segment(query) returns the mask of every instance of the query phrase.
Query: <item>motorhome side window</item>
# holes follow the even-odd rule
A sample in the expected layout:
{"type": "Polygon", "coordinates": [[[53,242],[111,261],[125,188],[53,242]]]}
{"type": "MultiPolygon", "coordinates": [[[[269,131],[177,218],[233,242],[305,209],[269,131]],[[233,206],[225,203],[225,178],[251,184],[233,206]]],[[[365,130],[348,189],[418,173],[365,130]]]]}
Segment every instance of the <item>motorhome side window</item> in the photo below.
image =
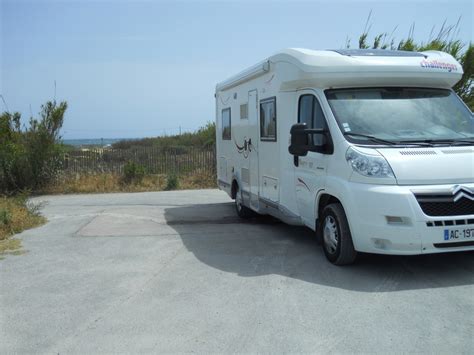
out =
{"type": "Polygon", "coordinates": [[[260,132],[261,140],[268,141],[276,141],[276,99],[277,98],[273,97],[260,101],[260,132]]]}
{"type": "MultiPolygon", "coordinates": [[[[306,123],[307,128],[316,129],[326,129],[326,123],[324,115],[321,107],[319,102],[314,95],[311,94],[301,95],[299,100],[298,119],[298,123],[306,123]]],[[[322,135],[313,135],[311,138],[314,144],[321,144],[322,135]]]]}
{"type": "Polygon", "coordinates": [[[227,108],[222,110],[222,139],[225,140],[231,140],[231,108],[227,108]]]}

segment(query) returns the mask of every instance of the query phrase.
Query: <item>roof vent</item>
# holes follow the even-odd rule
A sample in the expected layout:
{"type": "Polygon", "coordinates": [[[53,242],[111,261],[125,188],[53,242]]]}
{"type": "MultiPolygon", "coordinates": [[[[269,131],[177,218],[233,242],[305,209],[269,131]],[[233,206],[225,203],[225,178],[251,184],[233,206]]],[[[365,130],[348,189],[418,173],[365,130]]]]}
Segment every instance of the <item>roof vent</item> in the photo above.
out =
{"type": "Polygon", "coordinates": [[[368,56],[389,57],[428,57],[423,54],[418,52],[408,51],[394,50],[372,49],[341,49],[337,50],[332,50],[342,55],[351,56],[368,56]]]}

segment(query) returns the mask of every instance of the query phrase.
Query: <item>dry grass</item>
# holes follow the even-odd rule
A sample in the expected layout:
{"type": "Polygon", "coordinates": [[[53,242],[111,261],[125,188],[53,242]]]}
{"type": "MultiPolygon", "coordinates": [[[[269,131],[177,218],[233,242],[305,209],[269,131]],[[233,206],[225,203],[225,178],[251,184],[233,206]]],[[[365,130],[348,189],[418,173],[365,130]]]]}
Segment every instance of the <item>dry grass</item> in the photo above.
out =
{"type": "Polygon", "coordinates": [[[0,197],[0,258],[5,254],[20,254],[21,240],[10,238],[9,237],[24,230],[38,226],[45,223],[45,218],[39,215],[38,206],[29,205],[25,197],[4,197],[0,197]]]}
{"type": "Polygon", "coordinates": [[[215,173],[209,173],[209,171],[202,170],[198,170],[194,172],[194,173],[182,176],[183,177],[178,177],[179,184],[177,189],[195,189],[216,188],[217,186],[216,181],[216,177],[215,173]]]}
{"type": "Polygon", "coordinates": [[[46,220],[39,213],[39,206],[34,206],[28,203],[26,197],[22,196],[18,197],[4,197],[0,197],[0,240],[4,240],[12,235],[33,227],[43,224],[46,220]]]}
{"type": "Polygon", "coordinates": [[[19,239],[11,238],[6,238],[8,239],[0,240],[0,260],[2,257],[2,255],[9,254],[13,254],[15,255],[20,253],[21,251],[21,242],[19,239]]]}
{"type": "MultiPolygon", "coordinates": [[[[121,180],[121,175],[108,173],[106,174],[88,174],[72,176],[64,176],[56,183],[40,191],[41,194],[56,194],[79,193],[98,193],[121,192],[135,192],[158,191],[168,190],[168,180],[171,176],[163,175],[145,175],[142,181],[138,183],[124,184],[121,180]]],[[[183,175],[177,177],[178,181],[177,189],[189,189],[212,188],[216,187],[216,180],[215,175],[204,170],[198,170],[190,174],[183,175]]]]}

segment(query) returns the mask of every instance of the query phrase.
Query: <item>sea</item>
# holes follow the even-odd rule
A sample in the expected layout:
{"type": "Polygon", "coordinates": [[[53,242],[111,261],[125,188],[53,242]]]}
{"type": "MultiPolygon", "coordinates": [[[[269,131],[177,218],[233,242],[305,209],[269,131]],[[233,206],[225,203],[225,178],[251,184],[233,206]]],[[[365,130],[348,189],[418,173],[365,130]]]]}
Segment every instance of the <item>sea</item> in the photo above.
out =
{"type": "Polygon", "coordinates": [[[126,140],[130,140],[139,139],[137,138],[90,138],[88,139],[63,139],[62,142],[67,145],[70,145],[78,147],[85,146],[98,146],[103,147],[111,145],[119,141],[126,140]]]}

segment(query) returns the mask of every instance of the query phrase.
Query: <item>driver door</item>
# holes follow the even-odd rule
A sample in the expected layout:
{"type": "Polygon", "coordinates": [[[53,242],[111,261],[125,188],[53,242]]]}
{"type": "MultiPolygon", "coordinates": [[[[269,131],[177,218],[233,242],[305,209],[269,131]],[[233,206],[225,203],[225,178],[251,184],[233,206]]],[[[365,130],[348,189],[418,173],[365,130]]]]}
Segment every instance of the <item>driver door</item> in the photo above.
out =
{"type": "MultiPolygon", "coordinates": [[[[305,157],[295,158],[294,166],[296,193],[296,197],[299,214],[306,225],[311,228],[315,229],[316,214],[315,201],[318,191],[324,189],[326,177],[328,161],[328,155],[316,152],[309,152],[305,157]]],[[[301,90],[297,92],[297,107],[298,123],[306,123],[307,128],[316,129],[328,129],[325,116],[322,110],[320,102],[315,91],[311,90],[301,90]]],[[[323,137],[320,135],[309,136],[310,144],[318,144],[323,137]]]]}

